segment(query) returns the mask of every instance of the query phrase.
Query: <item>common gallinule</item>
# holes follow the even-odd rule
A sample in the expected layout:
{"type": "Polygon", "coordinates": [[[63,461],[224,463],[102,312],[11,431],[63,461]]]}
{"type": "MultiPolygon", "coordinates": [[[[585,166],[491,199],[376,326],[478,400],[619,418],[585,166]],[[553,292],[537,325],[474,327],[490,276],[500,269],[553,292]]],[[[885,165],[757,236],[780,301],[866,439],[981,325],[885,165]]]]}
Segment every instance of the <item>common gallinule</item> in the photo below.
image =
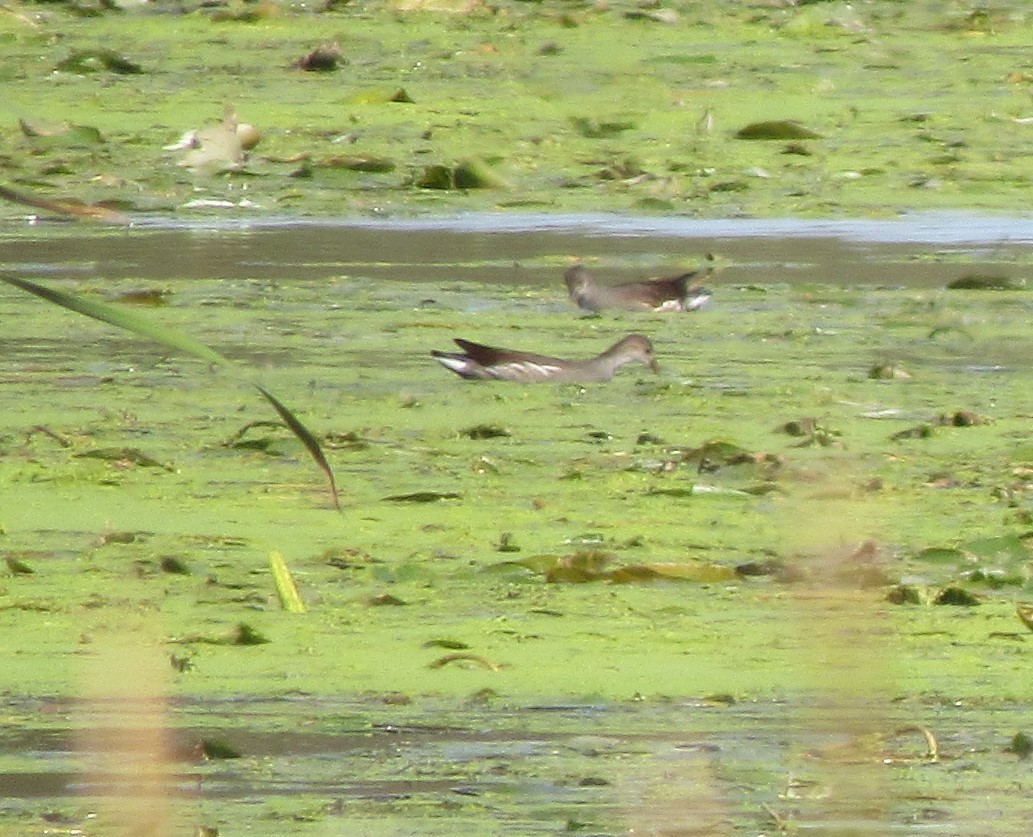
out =
{"type": "Polygon", "coordinates": [[[714,270],[709,266],[702,269],[670,277],[657,278],[609,286],[599,285],[584,265],[578,264],[568,269],[564,276],[571,300],[584,310],[598,312],[608,309],[663,312],[695,310],[705,305],[711,295],[702,285],[714,270]]]}
{"type": "Polygon", "coordinates": [[[525,382],[572,382],[579,383],[609,381],[620,367],[628,363],[641,362],[657,373],[658,366],[652,352],[652,344],[644,335],[630,333],[597,357],[580,360],[571,360],[488,346],[461,339],[453,340],[464,351],[460,352],[432,351],[432,356],[445,367],[465,378],[525,382]]]}

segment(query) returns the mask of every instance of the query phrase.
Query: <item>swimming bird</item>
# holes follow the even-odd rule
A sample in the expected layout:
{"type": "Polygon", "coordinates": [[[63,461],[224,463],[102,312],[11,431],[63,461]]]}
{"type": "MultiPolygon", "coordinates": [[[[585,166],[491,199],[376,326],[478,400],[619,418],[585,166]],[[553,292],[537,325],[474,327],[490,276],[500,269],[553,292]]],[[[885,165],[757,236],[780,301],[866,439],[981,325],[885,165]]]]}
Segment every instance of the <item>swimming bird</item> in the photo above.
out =
{"type": "Polygon", "coordinates": [[[629,334],[598,356],[589,359],[571,360],[488,346],[461,339],[453,340],[463,352],[432,351],[432,356],[440,363],[463,378],[512,381],[525,383],[542,382],[582,383],[608,381],[622,365],[634,362],[645,363],[655,374],[659,369],[653,354],[651,342],[642,334],[629,334]]]}
{"type": "Polygon", "coordinates": [[[670,277],[649,279],[607,287],[596,284],[594,277],[583,265],[579,264],[568,269],[564,276],[571,300],[584,310],[596,312],[611,308],[633,311],[651,311],[660,312],[696,310],[706,304],[711,293],[702,286],[714,271],[710,265],[702,269],[670,277]]]}

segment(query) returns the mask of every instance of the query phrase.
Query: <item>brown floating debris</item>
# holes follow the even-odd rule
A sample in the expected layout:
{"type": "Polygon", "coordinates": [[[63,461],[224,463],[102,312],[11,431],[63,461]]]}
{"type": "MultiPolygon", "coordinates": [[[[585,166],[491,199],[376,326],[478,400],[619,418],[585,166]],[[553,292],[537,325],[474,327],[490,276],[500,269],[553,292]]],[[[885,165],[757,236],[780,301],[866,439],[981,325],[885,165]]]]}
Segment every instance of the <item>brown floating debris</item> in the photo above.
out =
{"type": "Polygon", "coordinates": [[[734,135],[737,139],[752,140],[786,140],[819,139],[822,135],[793,120],[773,120],[751,123],[738,130],[734,135]]]}
{"type": "Polygon", "coordinates": [[[983,274],[968,274],[948,283],[946,288],[956,290],[1021,290],[1025,288],[1025,282],[1001,275],[983,274]]]}
{"type": "Polygon", "coordinates": [[[398,495],[390,495],[381,499],[386,502],[402,502],[425,503],[435,502],[448,499],[459,499],[462,495],[458,493],[450,492],[421,491],[398,495]]]}
{"type": "Polygon", "coordinates": [[[0,198],[19,204],[45,210],[57,214],[84,220],[92,220],[123,224],[129,224],[129,219],[124,213],[109,208],[101,204],[87,204],[75,199],[62,199],[52,200],[16,191],[4,186],[0,186],[0,198]]]}
{"type": "Polygon", "coordinates": [[[78,458],[87,458],[98,459],[111,462],[117,466],[123,468],[133,465],[143,467],[157,467],[172,472],[176,471],[173,467],[165,464],[149,456],[134,448],[122,447],[124,448],[100,448],[73,455],[78,458]]]}
{"type": "Polygon", "coordinates": [[[295,68],[311,72],[330,72],[337,69],[341,60],[341,49],[337,42],[322,44],[307,55],[293,64],[295,68]]]}
{"type": "Polygon", "coordinates": [[[1008,746],[1004,748],[1005,752],[1016,754],[1022,761],[1028,759],[1033,752],[1033,740],[1030,736],[1023,732],[1018,732],[1012,738],[1008,746]]]}
{"type": "Polygon", "coordinates": [[[906,380],[912,377],[911,373],[901,367],[891,364],[876,364],[869,369],[868,378],[876,380],[906,380]]]}
{"type": "Polygon", "coordinates": [[[58,71],[80,74],[104,71],[120,74],[140,74],[144,72],[143,68],[138,64],[108,49],[76,50],[56,65],[58,71]]]}
{"type": "Polygon", "coordinates": [[[504,665],[493,661],[481,655],[464,652],[451,653],[441,657],[428,664],[428,667],[432,669],[439,669],[455,662],[471,662],[483,668],[493,671],[499,671],[503,669],[504,665]]]}
{"type": "Polygon", "coordinates": [[[965,408],[948,414],[942,414],[937,418],[936,423],[943,426],[966,427],[985,425],[990,423],[989,419],[965,408]]]}

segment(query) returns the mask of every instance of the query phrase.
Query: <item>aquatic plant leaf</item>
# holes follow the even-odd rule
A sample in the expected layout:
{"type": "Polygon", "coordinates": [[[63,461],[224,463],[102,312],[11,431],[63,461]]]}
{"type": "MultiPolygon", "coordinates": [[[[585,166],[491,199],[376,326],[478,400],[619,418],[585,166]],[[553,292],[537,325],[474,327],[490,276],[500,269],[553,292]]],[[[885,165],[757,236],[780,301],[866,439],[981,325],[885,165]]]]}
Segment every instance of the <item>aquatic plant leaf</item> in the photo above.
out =
{"type": "Polygon", "coordinates": [[[194,668],[193,658],[189,655],[179,655],[173,652],[169,656],[170,665],[176,673],[183,673],[189,671],[194,668]]]}
{"type": "Polygon", "coordinates": [[[570,120],[575,128],[584,138],[597,139],[609,138],[637,127],[635,123],[630,121],[603,121],[582,117],[575,117],[570,120]]]}
{"type": "Polygon", "coordinates": [[[447,654],[437,659],[428,664],[428,668],[434,669],[438,669],[455,662],[470,662],[475,664],[480,667],[493,671],[500,671],[504,666],[489,659],[481,655],[464,652],[457,652],[459,653],[447,654]]]}
{"type": "Polygon", "coordinates": [[[363,603],[368,606],[372,607],[395,606],[407,606],[408,602],[391,594],[384,593],[364,598],[363,603]]]}
{"type": "Polygon", "coordinates": [[[242,753],[238,750],[225,742],[217,739],[202,739],[198,746],[198,752],[203,758],[212,760],[231,759],[237,759],[242,757],[242,753]]]}
{"type": "Polygon", "coordinates": [[[1033,753],[1033,738],[1022,732],[1018,732],[1012,738],[1005,751],[1016,755],[1022,760],[1028,759],[1033,753]]]}
{"type": "Polygon", "coordinates": [[[389,593],[380,593],[379,595],[371,596],[363,599],[364,604],[371,608],[404,608],[409,602],[404,599],[389,593]]]}
{"type": "Polygon", "coordinates": [[[414,185],[418,188],[440,190],[454,189],[453,173],[451,168],[440,164],[433,164],[424,167],[423,171],[414,181],[414,185]]]}
{"type": "Polygon", "coordinates": [[[160,307],[168,304],[169,291],[154,289],[141,289],[137,290],[119,293],[116,298],[118,302],[125,304],[136,305],[142,307],[160,307]]]}
{"type": "Polygon", "coordinates": [[[298,589],[295,579],[281,553],[272,550],[269,557],[269,561],[281,607],[291,613],[305,613],[307,609],[298,589]]]}
{"type": "Polygon", "coordinates": [[[561,557],[555,561],[553,565],[547,568],[545,574],[546,581],[550,583],[564,582],[569,583],[581,583],[602,579],[608,576],[609,572],[607,568],[616,558],[614,553],[603,550],[589,549],[591,550],[581,550],[571,555],[561,557]]]}
{"type": "Polygon", "coordinates": [[[692,494],[701,496],[705,495],[729,497],[744,497],[755,496],[759,494],[769,493],[775,490],[775,487],[769,484],[764,484],[752,486],[744,489],[704,484],[694,484],[692,487],[692,494]]]}
{"type": "Polygon", "coordinates": [[[28,564],[16,557],[7,554],[4,559],[6,565],[9,571],[14,575],[30,575],[35,573],[35,570],[28,564]]]}
{"type": "Polygon", "coordinates": [[[108,532],[101,536],[99,543],[102,545],[119,544],[127,544],[141,542],[147,540],[152,533],[148,532],[116,530],[108,532]]]}
{"type": "Polygon", "coordinates": [[[695,492],[694,486],[690,485],[686,487],[678,487],[666,488],[652,487],[646,491],[646,496],[658,496],[680,498],[685,498],[693,496],[695,492]]]}
{"type": "Polygon", "coordinates": [[[359,92],[348,97],[345,101],[349,104],[375,104],[398,103],[414,103],[414,101],[404,88],[397,88],[392,90],[371,90],[359,92]]]}
{"type": "Polygon", "coordinates": [[[268,445],[268,440],[261,440],[257,443],[244,441],[243,438],[250,430],[258,428],[266,429],[273,428],[280,429],[283,425],[282,421],[266,420],[256,420],[247,423],[235,432],[232,436],[221,444],[226,447],[235,448],[242,447],[265,450],[268,445]]]}
{"type": "Polygon", "coordinates": [[[393,171],[397,166],[391,159],[369,155],[361,154],[359,155],[342,155],[325,158],[315,165],[320,168],[341,169],[371,173],[384,173],[393,171]]]}
{"type": "Polygon", "coordinates": [[[311,72],[330,72],[337,69],[342,58],[340,45],[336,41],[322,44],[291,66],[295,68],[311,72]]]}
{"type": "Polygon", "coordinates": [[[390,495],[381,499],[386,502],[402,502],[425,503],[435,502],[447,499],[457,499],[461,498],[461,494],[450,492],[421,491],[398,495],[390,495]]]}
{"type": "Polygon", "coordinates": [[[560,560],[559,556],[548,554],[540,554],[517,559],[510,559],[494,563],[486,566],[484,571],[506,571],[518,567],[539,574],[543,574],[560,560]]]}
{"type": "Polygon", "coordinates": [[[281,402],[260,384],[254,383],[255,388],[267,399],[289,428],[302,443],[308,451],[313,459],[327,477],[334,505],[337,510],[341,510],[338,490],[334,473],[318,441],[299,419],[281,402]]]}
{"type": "Polygon", "coordinates": [[[947,414],[942,414],[936,419],[936,423],[943,426],[964,427],[969,427],[985,425],[992,423],[989,418],[980,415],[970,410],[963,409],[947,414]]]}
{"type": "Polygon", "coordinates": [[[820,134],[793,120],[774,120],[751,123],[738,130],[734,136],[739,139],[750,140],[793,140],[822,138],[820,134]]]}
{"type": "Polygon", "coordinates": [[[710,440],[699,447],[685,451],[680,455],[683,462],[697,465],[701,471],[715,470],[719,467],[743,465],[772,466],[778,466],[781,460],[775,455],[764,452],[753,452],[733,443],[720,440],[710,440]]]}
{"type": "Polygon", "coordinates": [[[234,628],[229,637],[229,644],[244,646],[266,644],[270,642],[269,638],[255,629],[247,623],[241,622],[234,628]]]}
{"type": "Polygon", "coordinates": [[[672,25],[677,23],[680,18],[676,11],[669,9],[634,9],[624,12],[624,18],[631,20],[643,20],[672,25]]]}
{"type": "Polygon", "coordinates": [[[890,589],[886,596],[886,601],[892,604],[901,605],[905,604],[916,605],[929,604],[929,596],[924,590],[914,585],[906,584],[899,584],[890,589]]]}
{"type": "Polygon", "coordinates": [[[938,326],[930,330],[929,334],[927,335],[928,339],[934,339],[941,336],[955,334],[971,342],[976,339],[971,332],[963,327],[951,325],[945,325],[943,326],[938,326]]]}
{"type": "Polygon", "coordinates": [[[230,364],[228,359],[181,331],[172,327],[157,325],[125,309],[74,295],[24,279],[0,275],[0,280],[68,309],[123,329],[131,331],[165,345],[214,364],[230,364]]]}
{"type": "Polygon", "coordinates": [[[56,69],[63,72],[82,73],[90,73],[102,71],[107,71],[119,74],[140,74],[144,72],[142,66],[110,50],[104,49],[92,49],[90,50],[77,50],[56,65],[56,69]]]}
{"type": "Polygon", "coordinates": [[[23,134],[28,137],[51,137],[59,135],[68,130],[69,126],[65,124],[54,125],[41,122],[34,120],[19,118],[18,123],[23,134]]]}
{"type": "Polygon", "coordinates": [[[51,200],[15,191],[7,187],[0,186],[0,197],[15,203],[48,211],[61,215],[80,219],[102,221],[121,224],[129,224],[129,218],[122,212],[100,204],[86,204],[80,201],[69,199],[51,200]]]}
{"type": "Polygon", "coordinates": [[[67,148],[88,147],[103,144],[104,140],[100,130],[94,126],[84,125],[72,125],[66,124],[52,125],[20,119],[19,126],[23,134],[34,139],[33,146],[38,149],[67,148]]]}
{"type": "Polygon", "coordinates": [[[928,424],[922,424],[911,428],[906,429],[890,435],[889,439],[892,441],[898,441],[914,439],[925,439],[934,436],[934,429],[932,425],[928,424]]]}
{"type": "Polygon", "coordinates": [[[1025,288],[1025,282],[1010,277],[986,274],[968,274],[952,281],[946,285],[947,289],[958,290],[1021,290],[1025,288]]]}
{"type": "Polygon", "coordinates": [[[976,595],[958,586],[951,586],[943,588],[933,600],[933,604],[938,605],[961,606],[975,606],[981,604],[981,599],[976,595]]]}
{"type": "Polygon", "coordinates": [[[121,448],[100,448],[75,454],[75,458],[89,458],[125,464],[131,464],[143,467],[156,467],[171,471],[175,469],[149,456],[134,448],[123,447],[121,448]]]}
{"type": "Polygon", "coordinates": [[[510,430],[498,424],[477,424],[460,431],[460,435],[476,440],[510,437],[512,435],[510,430]]]}
{"type": "Polygon", "coordinates": [[[1027,581],[1026,574],[1020,569],[1009,570],[993,568],[976,568],[962,574],[962,578],[968,582],[985,584],[990,590],[996,590],[1007,586],[1024,587],[1027,581]]]}
{"type": "Polygon", "coordinates": [[[460,161],[455,167],[453,173],[455,188],[460,189],[512,189],[512,184],[483,159],[475,157],[460,161]]]}
{"type": "Polygon", "coordinates": [[[682,563],[654,563],[626,566],[615,569],[607,575],[608,580],[618,583],[627,583],[660,580],[675,580],[708,583],[735,580],[740,577],[734,568],[714,564],[702,563],[681,564],[682,563]]]}
{"type": "Polygon", "coordinates": [[[481,158],[469,158],[459,162],[453,167],[436,164],[425,166],[421,174],[414,179],[413,184],[418,188],[440,190],[502,189],[512,189],[512,184],[481,158]]]}
{"type": "Polygon", "coordinates": [[[873,366],[869,369],[868,378],[875,380],[906,380],[912,378],[912,374],[902,367],[891,364],[884,364],[880,363],[873,366]]]}
{"type": "Polygon", "coordinates": [[[602,550],[581,550],[571,555],[563,556],[539,555],[492,565],[492,568],[522,566],[544,575],[546,581],[550,583],[584,583],[596,581],[608,581],[614,583],[634,583],[661,580],[676,580],[706,583],[736,580],[742,577],[735,568],[700,562],[691,563],[659,562],[630,565],[613,566],[616,557],[614,553],[602,550]]]}
{"type": "Polygon", "coordinates": [[[165,573],[177,575],[190,575],[191,573],[189,566],[183,559],[177,556],[168,555],[164,556],[160,559],[160,569],[165,573]]]}
{"type": "Polygon", "coordinates": [[[268,637],[256,630],[249,623],[240,622],[227,632],[221,635],[211,636],[213,635],[192,634],[172,641],[184,643],[199,643],[224,646],[237,645],[244,646],[266,644],[271,641],[268,637]]]}
{"type": "Polygon", "coordinates": [[[443,648],[449,650],[467,650],[471,647],[467,643],[457,640],[445,638],[431,639],[423,643],[422,647],[427,648],[443,648]]]}
{"type": "Polygon", "coordinates": [[[818,420],[812,416],[789,421],[779,426],[777,430],[791,436],[800,437],[813,435],[819,426],[818,420]]]}

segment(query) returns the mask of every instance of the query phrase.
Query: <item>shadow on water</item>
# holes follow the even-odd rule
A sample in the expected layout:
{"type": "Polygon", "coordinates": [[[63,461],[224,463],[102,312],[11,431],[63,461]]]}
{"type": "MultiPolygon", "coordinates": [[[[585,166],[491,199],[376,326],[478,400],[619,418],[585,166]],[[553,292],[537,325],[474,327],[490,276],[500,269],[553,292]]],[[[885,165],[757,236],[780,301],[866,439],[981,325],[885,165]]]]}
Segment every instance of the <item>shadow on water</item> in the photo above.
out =
{"type": "Polygon", "coordinates": [[[185,223],[145,221],[127,229],[92,229],[51,224],[0,235],[0,261],[6,269],[37,275],[71,275],[163,281],[203,278],[316,280],[351,274],[392,281],[427,282],[454,280],[533,285],[554,284],[563,265],[582,258],[599,267],[603,278],[628,279],[694,265],[710,251],[729,263],[721,278],[733,284],[830,283],[841,285],[938,286],[960,274],[1012,268],[1024,273],[1033,259],[1033,226],[1028,219],[942,214],[916,215],[893,220],[707,220],[610,216],[516,216],[499,214],[416,220],[299,221],[295,219],[185,223]]]}

